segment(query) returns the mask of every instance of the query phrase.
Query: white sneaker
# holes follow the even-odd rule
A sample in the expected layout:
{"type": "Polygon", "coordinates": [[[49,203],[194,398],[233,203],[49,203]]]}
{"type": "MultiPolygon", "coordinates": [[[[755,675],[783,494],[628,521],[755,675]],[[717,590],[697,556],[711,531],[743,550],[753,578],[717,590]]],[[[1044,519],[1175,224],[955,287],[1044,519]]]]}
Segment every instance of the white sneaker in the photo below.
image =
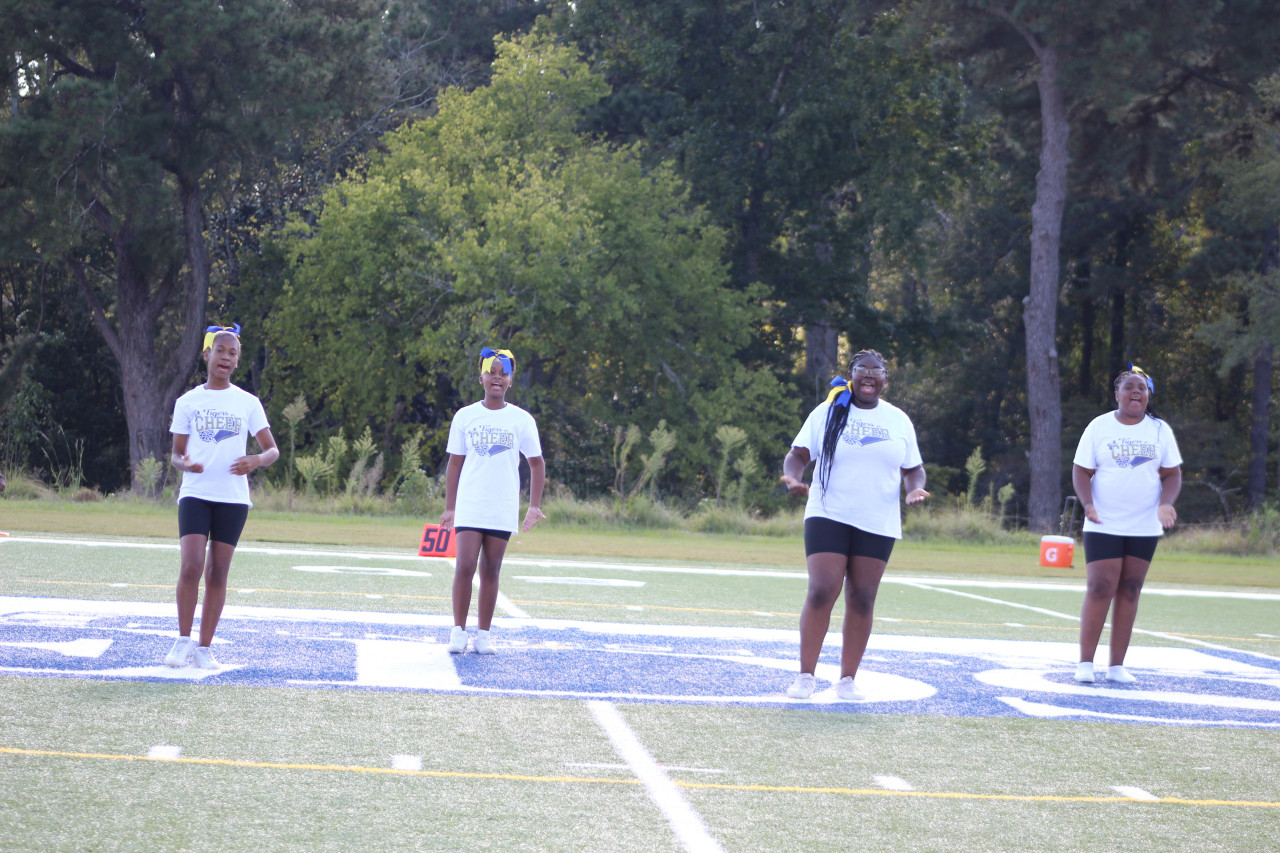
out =
{"type": "Polygon", "coordinates": [[[806,673],[801,673],[797,677],[794,683],[787,689],[786,693],[788,697],[796,699],[806,699],[810,697],[814,691],[816,686],[816,680],[813,674],[806,673]]]}
{"type": "Polygon", "coordinates": [[[449,641],[447,645],[447,651],[451,654],[459,654],[465,652],[468,640],[468,635],[465,629],[460,626],[456,626],[452,629],[449,641]]]}
{"type": "Polygon", "coordinates": [[[1088,683],[1093,683],[1095,680],[1092,661],[1083,661],[1078,663],[1077,669],[1074,677],[1077,682],[1088,683]]]}
{"type": "Polygon", "coordinates": [[[837,697],[842,700],[853,701],[861,700],[866,697],[859,688],[854,684],[854,677],[850,676],[846,676],[841,678],[837,685],[836,690],[837,697]]]}
{"type": "Polygon", "coordinates": [[[206,646],[197,646],[192,653],[193,662],[196,667],[207,670],[215,670],[220,668],[219,664],[213,656],[210,648],[206,646]]]}
{"type": "Polygon", "coordinates": [[[177,668],[188,666],[196,645],[195,641],[189,636],[183,636],[178,638],[164,660],[166,666],[177,668]]]}
{"type": "Polygon", "coordinates": [[[1130,684],[1135,683],[1135,678],[1121,665],[1109,666],[1107,677],[1108,681],[1120,684],[1130,684]]]}
{"type": "Polygon", "coordinates": [[[495,654],[495,649],[490,638],[490,632],[486,630],[478,630],[473,642],[473,648],[478,654],[489,655],[495,654]]]}

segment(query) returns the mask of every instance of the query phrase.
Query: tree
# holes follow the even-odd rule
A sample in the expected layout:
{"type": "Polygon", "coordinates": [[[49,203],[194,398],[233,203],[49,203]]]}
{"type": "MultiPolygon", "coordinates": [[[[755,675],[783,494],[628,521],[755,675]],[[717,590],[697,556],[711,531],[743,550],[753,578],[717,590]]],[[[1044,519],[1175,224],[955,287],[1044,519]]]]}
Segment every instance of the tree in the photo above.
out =
{"type": "Polygon", "coordinates": [[[518,357],[513,398],[540,416],[545,447],[564,462],[557,478],[597,487],[591,454],[599,450],[602,464],[616,423],[634,423],[650,429],[663,419],[683,427],[693,447],[693,400],[718,381],[737,348],[748,342],[755,311],[747,294],[724,288],[723,235],[689,199],[669,165],[649,163],[634,146],[615,146],[578,132],[584,112],[607,93],[607,85],[568,49],[536,35],[499,42],[491,83],[472,92],[452,88],[441,95],[438,114],[387,135],[386,154],[373,159],[365,176],[335,185],[314,228],[300,223],[285,246],[296,262],[282,302],[269,320],[276,346],[270,385],[289,396],[304,390],[318,414],[353,431],[429,425],[428,446],[440,451],[448,416],[475,393],[475,355],[482,345],[509,346],[518,357]]]}
{"type": "Polygon", "coordinates": [[[117,363],[129,436],[130,465],[167,454],[167,422],[174,398],[192,377],[202,338],[213,270],[207,238],[210,208],[251,190],[240,181],[315,123],[346,109],[369,77],[368,49],[378,8],[371,0],[328,0],[303,7],[257,0],[228,4],[191,0],[159,7],[130,2],[104,4],[88,0],[5,2],[0,6],[6,89],[12,93],[11,108],[0,121],[0,186],[22,199],[23,232],[41,235],[32,250],[74,284],[117,363]]]}
{"type": "Polygon", "coordinates": [[[593,112],[594,125],[614,138],[641,139],[675,161],[697,199],[729,234],[730,282],[739,289],[762,283],[770,295],[770,317],[751,356],[791,372],[791,351],[804,336],[808,390],[815,397],[838,368],[837,343],[842,335],[859,346],[886,346],[896,319],[868,296],[874,250],[887,258],[894,250],[917,266],[922,256],[915,236],[963,178],[974,137],[964,122],[963,91],[954,69],[936,64],[919,48],[904,49],[894,40],[901,21],[896,14],[876,15],[863,4],[834,0],[766,4],[712,0],[581,0],[564,4],[558,23],[606,72],[615,92],[593,112]]]}

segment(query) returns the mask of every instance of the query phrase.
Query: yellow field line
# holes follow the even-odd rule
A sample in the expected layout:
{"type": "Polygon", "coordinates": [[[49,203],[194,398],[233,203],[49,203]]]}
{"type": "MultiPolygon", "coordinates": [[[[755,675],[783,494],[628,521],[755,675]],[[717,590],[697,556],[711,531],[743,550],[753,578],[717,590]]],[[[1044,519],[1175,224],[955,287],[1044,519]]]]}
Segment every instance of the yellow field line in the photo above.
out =
{"type": "MultiPolygon", "coordinates": [[[[137,755],[94,753],[0,747],[0,754],[26,756],[119,761],[131,761],[278,770],[290,770],[484,780],[621,785],[642,785],[640,780],[599,777],[543,776],[515,774],[422,770],[302,763],[259,762],[239,760],[179,757],[165,758],[137,755]]],[[[798,786],[749,785],[686,782],[677,780],[673,783],[680,788],[756,793],[791,793],[854,796],[909,797],[931,799],[1025,802],[1168,805],[1280,808],[1280,802],[1212,799],[1166,798],[1151,800],[1112,796],[985,794],[962,792],[897,791],[882,789],[798,786]]]]}
{"type": "MultiPolygon", "coordinates": [[[[679,612],[744,615],[763,613],[773,616],[798,618],[800,614],[796,612],[655,605],[641,605],[645,610],[679,612]]],[[[229,592],[251,591],[287,595],[356,597],[367,598],[371,594],[363,592],[285,589],[257,587],[228,588],[229,592]]],[[[626,609],[637,605],[613,603],[513,599],[511,603],[527,606],[553,606],[613,609],[626,609]]],[[[961,621],[895,618],[891,621],[919,625],[940,625],[958,627],[1007,627],[1005,622],[984,623],[961,621]]],[[[61,580],[15,578],[10,582],[36,584],[71,585],[120,588],[118,584],[104,581],[92,582],[61,580]]],[[[1253,643],[1267,642],[1267,638],[1231,637],[1162,632],[1172,637],[1253,643]]],[[[440,601],[448,601],[449,597],[398,593],[375,593],[383,598],[440,601]]],[[[1022,627],[1034,630],[1079,632],[1078,625],[1037,625],[1027,624],[1022,627]]],[[[172,590],[173,584],[126,583],[125,587],[172,590]]],[[[839,613],[833,613],[833,621],[840,622],[839,613]]]]}

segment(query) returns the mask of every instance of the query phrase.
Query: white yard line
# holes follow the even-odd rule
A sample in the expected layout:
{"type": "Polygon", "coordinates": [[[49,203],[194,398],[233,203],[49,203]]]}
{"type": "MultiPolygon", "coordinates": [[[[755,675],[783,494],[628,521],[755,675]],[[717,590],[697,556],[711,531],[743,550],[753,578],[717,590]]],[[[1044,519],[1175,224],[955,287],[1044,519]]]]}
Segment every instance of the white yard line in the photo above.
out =
{"type": "Polygon", "coordinates": [[[703,851],[723,852],[723,848],[709,832],[701,818],[692,808],[666,774],[643,746],[611,702],[592,700],[587,703],[593,715],[630,769],[643,783],[648,794],[668,822],[684,850],[696,853],[703,851]]]}
{"type": "MultiPolygon", "coordinates": [[[[1056,618],[1076,622],[1080,621],[1080,615],[1061,612],[1034,606],[947,588],[939,584],[914,581],[910,585],[922,590],[945,593],[984,602],[1026,610],[1056,618]]],[[[1173,642],[1180,642],[1205,648],[1248,655],[1271,661],[1280,661],[1280,657],[1246,649],[1240,649],[1193,638],[1133,627],[1133,633],[1164,639],[1173,642]]]]}
{"type": "MultiPolygon", "coordinates": [[[[807,581],[807,574],[802,570],[791,571],[616,563],[597,561],[508,557],[503,560],[505,566],[588,569],[630,572],[771,578],[807,581]]],[[[961,578],[896,576],[891,574],[882,579],[882,583],[943,588],[962,587],[996,589],[1041,590],[1080,593],[1086,589],[1081,582],[993,580],[961,578]]],[[[450,563],[445,558],[423,557],[409,550],[381,552],[240,545],[236,552],[280,556],[318,556],[385,561],[405,561],[428,565],[434,560],[450,563]]],[[[10,536],[5,541],[20,543],[52,544],[79,547],[128,548],[178,552],[177,544],[43,537],[10,536]]],[[[1142,594],[1174,597],[1213,598],[1280,602],[1280,593],[1165,588],[1146,586],[1142,594]]]]}

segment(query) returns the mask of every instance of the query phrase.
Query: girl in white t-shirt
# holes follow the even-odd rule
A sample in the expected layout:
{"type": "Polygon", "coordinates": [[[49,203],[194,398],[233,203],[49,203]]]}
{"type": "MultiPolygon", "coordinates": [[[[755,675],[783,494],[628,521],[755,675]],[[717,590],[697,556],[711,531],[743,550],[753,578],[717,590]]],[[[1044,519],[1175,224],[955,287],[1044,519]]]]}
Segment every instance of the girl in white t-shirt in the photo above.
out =
{"type": "Polygon", "coordinates": [[[446,474],[446,507],[441,517],[441,527],[456,529],[456,561],[452,595],[454,622],[447,648],[450,653],[464,653],[468,640],[466,625],[475,573],[479,569],[481,584],[478,602],[478,628],[473,645],[477,654],[494,654],[490,631],[498,593],[499,573],[509,538],[516,530],[519,516],[519,457],[523,453],[530,467],[530,504],[520,529],[527,532],[545,517],[540,508],[546,473],[535,419],[526,411],[504,400],[513,381],[514,357],[509,350],[493,350],[485,346],[480,355],[480,382],[485,392],[482,400],[458,411],[451,422],[447,447],[449,458],[446,474]]]}
{"type": "Polygon", "coordinates": [[[1149,410],[1154,383],[1144,371],[1132,365],[1114,380],[1117,409],[1095,418],[1083,432],[1074,459],[1072,481],[1085,514],[1083,534],[1086,557],[1087,587],[1081,615],[1080,658],[1075,679],[1081,682],[1095,681],[1093,660],[1108,610],[1112,609],[1108,681],[1127,684],[1135,680],[1123,665],[1133,629],[1140,593],[1161,533],[1176,523],[1175,501],[1180,491],[1182,460],[1171,427],[1149,410]]]}
{"type": "Polygon", "coordinates": [[[848,380],[837,378],[828,399],[812,411],[785,458],[781,480],[793,495],[808,496],[805,515],[805,545],[809,585],[800,620],[800,673],[787,693],[791,698],[806,699],[816,690],[815,671],[836,598],[846,586],[840,681],[835,685],[838,698],[852,700],[863,698],[854,681],[871,632],[875,599],[895,540],[902,537],[899,495],[905,482],[907,505],[918,504],[930,496],[913,425],[905,413],[880,397],[887,384],[886,361],[877,351],[865,349],[854,356],[848,380]],[[801,481],[806,466],[817,459],[812,487],[801,481]]]}
{"type": "Polygon", "coordinates": [[[176,593],[180,636],[165,659],[166,666],[181,667],[191,662],[205,670],[219,667],[210,647],[225,600],[230,563],[251,506],[247,474],[271,464],[280,456],[259,398],[231,384],[230,379],[240,357],[239,325],[229,328],[211,326],[206,330],[203,352],[208,380],[177,399],[170,431],[173,436],[171,464],[183,474],[179,493],[180,573],[176,593]],[[202,573],[206,582],[198,646],[191,636],[202,573]],[[262,452],[247,456],[247,440],[252,434],[262,452]]]}

